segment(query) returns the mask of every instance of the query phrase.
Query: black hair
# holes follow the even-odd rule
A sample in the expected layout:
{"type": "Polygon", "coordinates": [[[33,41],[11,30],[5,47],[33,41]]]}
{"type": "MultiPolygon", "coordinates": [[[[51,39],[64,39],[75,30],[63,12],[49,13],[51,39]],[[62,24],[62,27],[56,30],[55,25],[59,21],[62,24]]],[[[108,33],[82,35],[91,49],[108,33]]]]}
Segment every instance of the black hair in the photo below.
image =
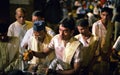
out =
{"type": "Polygon", "coordinates": [[[89,26],[88,19],[83,19],[85,18],[78,20],[77,22],[77,26],[86,27],[88,27],[89,26]]]}
{"type": "Polygon", "coordinates": [[[74,30],[75,28],[75,20],[67,17],[65,18],[63,18],[60,22],[61,25],[62,23],[62,26],[70,29],[70,30],[74,30]]]}
{"type": "Polygon", "coordinates": [[[107,7],[105,7],[101,9],[101,13],[104,12],[106,12],[110,15],[112,15],[112,9],[107,7]]]}

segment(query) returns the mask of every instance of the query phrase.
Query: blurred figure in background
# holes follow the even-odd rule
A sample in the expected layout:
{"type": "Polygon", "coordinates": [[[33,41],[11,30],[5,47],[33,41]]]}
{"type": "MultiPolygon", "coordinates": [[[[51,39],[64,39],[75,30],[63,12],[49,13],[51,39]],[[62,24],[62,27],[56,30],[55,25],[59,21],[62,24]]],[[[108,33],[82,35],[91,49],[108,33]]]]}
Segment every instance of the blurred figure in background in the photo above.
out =
{"type": "Polygon", "coordinates": [[[0,65],[0,75],[6,75],[1,73],[7,73],[12,70],[17,69],[19,69],[19,60],[21,60],[21,58],[19,58],[19,38],[18,37],[10,36],[2,35],[1,33],[0,38],[0,62],[1,60],[0,65]]]}
{"type": "Polygon", "coordinates": [[[101,63],[95,64],[97,65],[93,68],[96,70],[95,75],[109,75],[109,59],[111,51],[111,47],[113,42],[112,39],[113,41],[112,35],[113,37],[113,23],[111,23],[112,14],[112,10],[110,8],[106,7],[105,7],[101,9],[101,11],[100,15],[101,19],[94,23],[92,29],[92,34],[99,37],[100,39],[100,48],[101,46],[99,61],[101,63]]]}

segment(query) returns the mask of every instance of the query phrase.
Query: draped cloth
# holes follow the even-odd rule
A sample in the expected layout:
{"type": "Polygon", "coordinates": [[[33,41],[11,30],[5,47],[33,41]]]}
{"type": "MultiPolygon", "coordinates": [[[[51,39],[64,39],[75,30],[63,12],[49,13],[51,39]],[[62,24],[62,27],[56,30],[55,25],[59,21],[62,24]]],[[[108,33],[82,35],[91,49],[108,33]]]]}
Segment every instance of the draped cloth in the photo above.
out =
{"type": "MultiPolygon", "coordinates": [[[[37,40],[36,40],[34,36],[31,37],[29,41],[28,48],[35,51],[40,52],[41,52],[46,48],[47,48],[48,45],[52,37],[49,35],[47,33],[43,42],[41,42],[37,40]]],[[[43,58],[38,59],[40,58],[33,57],[33,59],[29,62],[32,64],[37,64],[46,60],[47,59],[48,59],[50,63],[50,60],[52,60],[54,56],[54,53],[51,53],[51,54],[47,56],[48,57],[41,59],[43,58]],[[49,60],[48,58],[49,56],[49,60]]]]}
{"type": "Polygon", "coordinates": [[[81,43],[74,38],[71,38],[69,42],[67,43],[63,53],[63,60],[56,58],[52,61],[49,67],[50,69],[61,70],[59,69],[63,70],[66,70],[71,68],[71,66],[72,58],[73,58],[76,51],[80,45],[81,43]]]}
{"type": "Polygon", "coordinates": [[[84,47],[81,52],[81,62],[82,66],[86,67],[90,66],[93,61],[94,57],[98,55],[96,54],[99,54],[100,46],[99,42],[99,38],[95,36],[92,35],[90,38],[90,42],[88,47],[84,47]]]}
{"type": "Polygon", "coordinates": [[[69,43],[68,42],[64,51],[63,60],[63,61],[69,64],[70,64],[74,54],[76,50],[80,44],[80,42],[79,41],[75,41],[75,40],[76,39],[72,38],[69,43]]]}
{"type": "MultiPolygon", "coordinates": [[[[51,53],[47,56],[44,58],[38,58],[34,56],[33,56],[32,60],[28,61],[29,64],[32,65],[36,65],[37,69],[36,67],[36,70],[38,74],[43,74],[41,75],[45,74],[45,70],[48,66],[51,61],[54,57],[55,55],[53,51],[52,53],[51,53]]],[[[29,41],[28,43],[28,47],[29,49],[37,52],[41,52],[46,48],[47,48],[48,45],[52,37],[50,35],[46,34],[46,35],[43,42],[41,42],[35,39],[35,36],[32,36],[29,41]]],[[[27,69],[30,70],[32,69],[27,69]]],[[[31,66],[33,67],[35,66],[31,66]]],[[[30,67],[30,66],[29,65],[29,67],[30,67]]]]}
{"type": "Polygon", "coordinates": [[[102,38],[101,41],[101,48],[100,53],[101,51],[100,56],[101,59],[98,64],[97,62],[93,67],[94,75],[110,75],[109,72],[110,74],[110,69],[109,71],[110,67],[109,60],[110,59],[110,55],[112,51],[111,49],[112,45],[111,47],[113,41],[112,40],[113,26],[111,22],[109,22],[107,26],[107,32],[105,38],[102,38]]]}
{"type": "MultiPolygon", "coordinates": [[[[32,36],[31,39],[31,49],[29,46],[29,49],[36,51],[38,51],[38,47],[37,44],[38,46],[38,41],[36,40],[34,36],[32,36]]],[[[30,64],[36,64],[36,61],[39,59],[35,57],[33,57],[33,58],[30,62],[30,64]]]]}
{"type": "Polygon", "coordinates": [[[101,40],[101,49],[102,47],[101,51],[106,54],[107,53],[108,53],[110,49],[111,51],[113,40],[112,42],[113,30],[113,23],[109,22],[107,26],[107,30],[106,37],[101,40]]]}
{"type": "Polygon", "coordinates": [[[87,74],[91,73],[92,68],[95,63],[96,63],[98,56],[100,53],[100,41],[98,37],[93,35],[92,35],[86,40],[84,40],[82,35],[80,34],[76,35],[75,38],[79,40],[81,43],[82,41],[83,47],[83,48],[80,53],[81,62],[80,60],[80,62],[81,66],[79,72],[80,74],[78,75],[89,75],[87,74]]]}
{"type": "Polygon", "coordinates": [[[14,69],[18,69],[19,67],[19,41],[17,37],[10,37],[8,38],[9,40],[5,42],[0,41],[0,70],[3,69],[6,71],[9,71],[14,69]]]}

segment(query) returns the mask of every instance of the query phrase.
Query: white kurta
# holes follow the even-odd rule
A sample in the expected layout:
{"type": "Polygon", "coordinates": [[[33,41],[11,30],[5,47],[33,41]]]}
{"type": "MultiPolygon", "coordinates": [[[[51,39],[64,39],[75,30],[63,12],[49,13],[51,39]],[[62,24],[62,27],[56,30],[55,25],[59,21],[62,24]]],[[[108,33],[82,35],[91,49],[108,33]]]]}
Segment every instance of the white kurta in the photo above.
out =
{"type": "Polygon", "coordinates": [[[102,23],[101,20],[98,21],[93,24],[92,30],[92,34],[99,37],[100,38],[105,38],[106,36],[107,31],[105,27],[102,23]]]}
{"type": "Polygon", "coordinates": [[[19,38],[21,42],[22,40],[22,39],[24,36],[27,30],[27,25],[26,24],[22,25],[16,21],[16,22],[13,23],[9,26],[7,35],[10,36],[14,36],[19,38]]]}
{"type": "MultiPolygon", "coordinates": [[[[51,41],[49,45],[47,46],[50,48],[55,50],[56,58],[61,59],[59,60],[63,60],[63,55],[64,57],[63,53],[64,55],[64,51],[65,49],[67,44],[71,43],[70,42],[70,41],[66,43],[66,44],[65,46],[65,42],[62,40],[60,38],[59,34],[55,36],[54,36],[51,41]]],[[[74,62],[79,62],[80,61],[79,54],[82,47],[81,46],[77,48],[75,53],[73,57],[74,62]]]]}
{"type": "MultiPolygon", "coordinates": [[[[71,40],[69,40],[65,45],[65,42],[64,41],[60,39],[60,35],[59,34],[55,36],[54,36],[51,41],[49,45],[48,46],[50,49],[54,49],[55,51],[56,57],[57,58],[53,60],[50,65],[49,68],[56,69],[56,70],[61,69],[61,70],[65,69],[65,65],[66,66],[65,64],[69,64],[70,65],[72,64],[70,63],[75,63],[80,62],[81,58],[80,60],[80,54],[82,47],[82,46],[80,43],[79,46],[75,47],[77,45],[75,43],[74,46],[75,44],[74,48],[73,45],[71,46],[71,40]],[[68,60],[70,62],[66,62],[68,61],[64,59],[68,57],[66,57],[64,57],[68,55],[69,56],[69,55],[73,53],[70,53],[73,51],[69,51],[72,50],[76,51],[74,53],[74,55],[72,55],[70,56],[71,59],[71,57],[72,56],[72,59],[68,60]],[[66,51],[66,47],[68,49],[67,47],[70,46],[71,48],[70,47],[68,51],[67,49],[66,51]],[[72,47],[73,49],[71,49],[72,47]],[[65,55],[66,53],[67,55],[65,55]],[[63,64],[64,66],[62,66],[63,64]]],[[[68,68],[70,69],[71,66],[68,68]]],[[[67,69],[68,67],[69,66],[66,67],[67,69]]]]}
{"type": "MultiPolygon", "coordinates": [[[[47,48],[48,45],[52,37],[50,35],[46,34],[46,35],[43,42],[41,42],[37,40],[36,40],[34,35],[32,35],[28,41],[28,47],[29,49],[37,52],[41,52],[46,48],[47,48]]],[[[43,58],[38,59],[40,58],[32,57],[34,58],[30,61],[28,62],[31,64],[39,64],[39,62],[42,63],[42,62],[47,61],[47,57],[45,58],[41,59],[43,58]],[[43,59],[44,61],[42,61],[43,59]]],[[[51,53],[48,57],[49,57],[48,62],[52,59],[53,59],[54,55],[52,54],[51,53]]]]}
{"type": "MultiPolygon", "coordinates": [[[[31,28],[28,30],[27,31],[24,37],[23,38],[23,39],[21,43],[21,47],[25,46],[23,45],[27,43],[28,43],[28,39],[32,36],[33,32],[33,28],[31,28]]],[[[45,29],[46,27],[47,34],[48,34],[53,37],[55,34],[55,32],[50,28],[46,26],[45,29]]]]}
{"type": "Polygon", "coordinates": [[[88,39],[87,40],[87,41],[84,40],[81,34],[79,34],[74,37],[79,40],[83,45],[84,47],[88,47],[90,42],[90,38],[88,39]]]}

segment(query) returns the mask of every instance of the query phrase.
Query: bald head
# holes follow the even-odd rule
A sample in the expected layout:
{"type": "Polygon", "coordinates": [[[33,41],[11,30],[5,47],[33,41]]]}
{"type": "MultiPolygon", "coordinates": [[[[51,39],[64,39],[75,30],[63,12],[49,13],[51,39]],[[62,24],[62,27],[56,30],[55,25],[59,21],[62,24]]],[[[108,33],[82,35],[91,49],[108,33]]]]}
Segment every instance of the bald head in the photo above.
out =
{"type": "Polygon", "coordinates": [[[15,13],[18,14],[16,13],[21,12],[25,14],[25,9],[20,7],[16,9],[15,13]]]}
{"type": "Polygon", "coordinates": [[[23,25],[25,22],[25,9],[23,8],[17,8],[15,12],[15,14],[16,12],[15,17],[17,21],[18,22],[23,25]]]}

